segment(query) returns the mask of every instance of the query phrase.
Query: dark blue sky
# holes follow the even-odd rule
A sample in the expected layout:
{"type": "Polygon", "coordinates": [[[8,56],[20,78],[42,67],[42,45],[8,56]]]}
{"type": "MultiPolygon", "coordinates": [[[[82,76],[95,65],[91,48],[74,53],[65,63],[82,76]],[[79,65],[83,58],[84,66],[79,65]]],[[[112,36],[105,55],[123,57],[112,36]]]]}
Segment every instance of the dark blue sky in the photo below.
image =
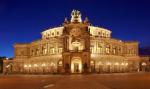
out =
{"type": "Polygon", "coordinates": [[[150,1],[148,0],[95,0],[0,0],[0,56],[14,57],[13,56],[13,44],[16,42],[30,42],[34,40],[40,39],[41,35],[40,33],[46,29],[46,28],[53,27],[61,25],[64,20],[64,17],[68,17],[68,19],[70,18],[70,14],[73,9],[75,9],[80,10],[82,14],[82,18],[86,17],[87,15],[89,19],[91,23],[91,24],[109,29],[112,31],[113,38],[115,38],[123,40],[136,40],[140,42],[140,47],[150,46],[150,1]]]}

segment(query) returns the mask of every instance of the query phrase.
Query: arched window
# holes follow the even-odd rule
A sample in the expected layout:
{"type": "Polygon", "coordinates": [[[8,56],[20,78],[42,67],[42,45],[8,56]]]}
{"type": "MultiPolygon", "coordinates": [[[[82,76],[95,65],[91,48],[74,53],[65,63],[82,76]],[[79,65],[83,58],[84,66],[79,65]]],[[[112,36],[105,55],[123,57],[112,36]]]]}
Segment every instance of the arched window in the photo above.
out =
{"type": "Polygon", "coordinates": [[[121,47],[118,47],[118,50],[120,54],[121,52],[121,47]]]}
{"type": "Polygon", "coordinates": [[[52,38],[54,36],[54,32],[52,32],[52,38]]]}
{"type": "Polygon", "coordinates": [[[110,52],[110,46],[108,44],[106,47],[106,54],[109,54],[110,52]]]}
{"type": "Polygon", "coordinates": [[[91,53],[94,53],[94,45],[91,45],[90,49],[91,53]]]}
{"type": "Polygon", "coordinates": [[[97,53],[102,53],[102,45],[101,44],[103,43],[99,43],[98,46],[97,53]]]}
{"type": "Polygon", "coordinates": [[[55,53],[55,50],[53,46],[51,49],[50,47],[50,53],[53,54],[55,53]]]}
{"type": "Polygon", "coordinates": [[[36,54],[37,56],[40,52],[38,47],[36,50],[36,54]]]}
{"type": "Polygon", "coordinates": [[[58,49],[58,53],[62,53],[63,49],[64,48],[59,47],[58,49]]]}
{"type": "Polygon", "coordinates": [[[58,64],[58,66],[62,66],[63,65],[62,61],[59,61],[58,64]]]}
{"type": "Polygon", "coordinates": [[[105,35],[105,33],[103,33],[103,38],[105,35]]]}
{"type": "Polygon", "coordinates": [[[31,54],[33,57],[35,53],[34,50],[31,50],[31,54]]]}
{"type": "Polygon", "coordinates": [[[55,67],[56,66],[55,63],[52,62],[50,65],[51,67],[55,67]]]}
{"type": "Polygon", "coordinates": [[[101,32],[98,32],[98,35],[101,36],[101,32]]]}
{"type": "Polygon", "coordinates": [[[43,54],[47,54],[47,50],[46,47],[42,47],[42,52],[43,54]]]}
{"type": "Polygon", "coordinates": [[[113,50],[113,54],[116,54],[116,49],[118,48],[114,47],[113,50]]]}
{"type": "Polygon", "coordinates": [[[94,61],[90,61],[90,65],[94,65],[94,61]]]}
{"type": "Polygon", "coordinates": [[[59,35],[59,31],[57,31],[57,35],[59,35]]]}

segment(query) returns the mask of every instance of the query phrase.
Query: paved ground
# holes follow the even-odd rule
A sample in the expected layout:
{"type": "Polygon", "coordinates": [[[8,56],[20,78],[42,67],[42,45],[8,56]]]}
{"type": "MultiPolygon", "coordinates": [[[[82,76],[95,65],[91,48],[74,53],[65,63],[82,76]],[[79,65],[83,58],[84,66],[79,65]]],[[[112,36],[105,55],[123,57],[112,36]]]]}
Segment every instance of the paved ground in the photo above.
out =
{"type": "Polygon", "coordinates": [[[127,73],[123,74],[101,74],[83,75],[10,75],[6,76],[0,75],[0,89],[150,89],[150,73],[137,73],[139,74],[131,73],[127,73]]]}

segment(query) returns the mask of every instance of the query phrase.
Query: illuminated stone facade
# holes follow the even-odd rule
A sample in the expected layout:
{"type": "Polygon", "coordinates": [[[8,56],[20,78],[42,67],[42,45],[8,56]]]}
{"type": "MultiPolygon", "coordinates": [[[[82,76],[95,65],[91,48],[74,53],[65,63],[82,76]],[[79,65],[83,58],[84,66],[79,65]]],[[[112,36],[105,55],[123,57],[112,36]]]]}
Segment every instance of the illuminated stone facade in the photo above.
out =
{"type": "Polygon", "coordinates": [[[114,39],[111,36],[111,31],[104,28],[92,26],[89,22],[87,17],[83,22],[82,20],[80,11],[74,10],[73,10],[71,14],[71,19],[69,22],[66,17],[63,24],[61,27],[59,27],[51,28],[46,30],[41,33],[42,34],[42,38],[38,40],[31,42],[32,43],[22,44],[16,43],[14,46],[14,52],[15,56],[13,61],[5,61],[5,71],[10,71],[13,73],[66,73],[85,73],[89,72],[94,73],[94,72],[99,73],[121,72],[125,72],[138,71],[139,67],[138,45],[138,42],[134,41],[125,42],[125,41],[114,39]]]}
{"type": "Polygon", "coordinates": [[[150,56],[140,56],[140,60],[141,60],[139,64],[140,66],[140,71],[144,71],[142,72],[146,71],[144,72],[150,72],[150,56]]]}

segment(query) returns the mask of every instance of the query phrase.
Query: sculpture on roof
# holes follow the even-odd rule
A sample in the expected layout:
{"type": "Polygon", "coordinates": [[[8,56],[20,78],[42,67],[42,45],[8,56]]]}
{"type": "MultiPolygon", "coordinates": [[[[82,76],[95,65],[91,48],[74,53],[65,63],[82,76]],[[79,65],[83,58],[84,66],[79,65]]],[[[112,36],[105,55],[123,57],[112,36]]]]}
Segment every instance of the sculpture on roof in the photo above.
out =
{"type": "Polygon", "coordinates": [[[71,14],[71,22],[82,22],[81,15],[80,11],[76,10],[73,10],[71,14]]]}

